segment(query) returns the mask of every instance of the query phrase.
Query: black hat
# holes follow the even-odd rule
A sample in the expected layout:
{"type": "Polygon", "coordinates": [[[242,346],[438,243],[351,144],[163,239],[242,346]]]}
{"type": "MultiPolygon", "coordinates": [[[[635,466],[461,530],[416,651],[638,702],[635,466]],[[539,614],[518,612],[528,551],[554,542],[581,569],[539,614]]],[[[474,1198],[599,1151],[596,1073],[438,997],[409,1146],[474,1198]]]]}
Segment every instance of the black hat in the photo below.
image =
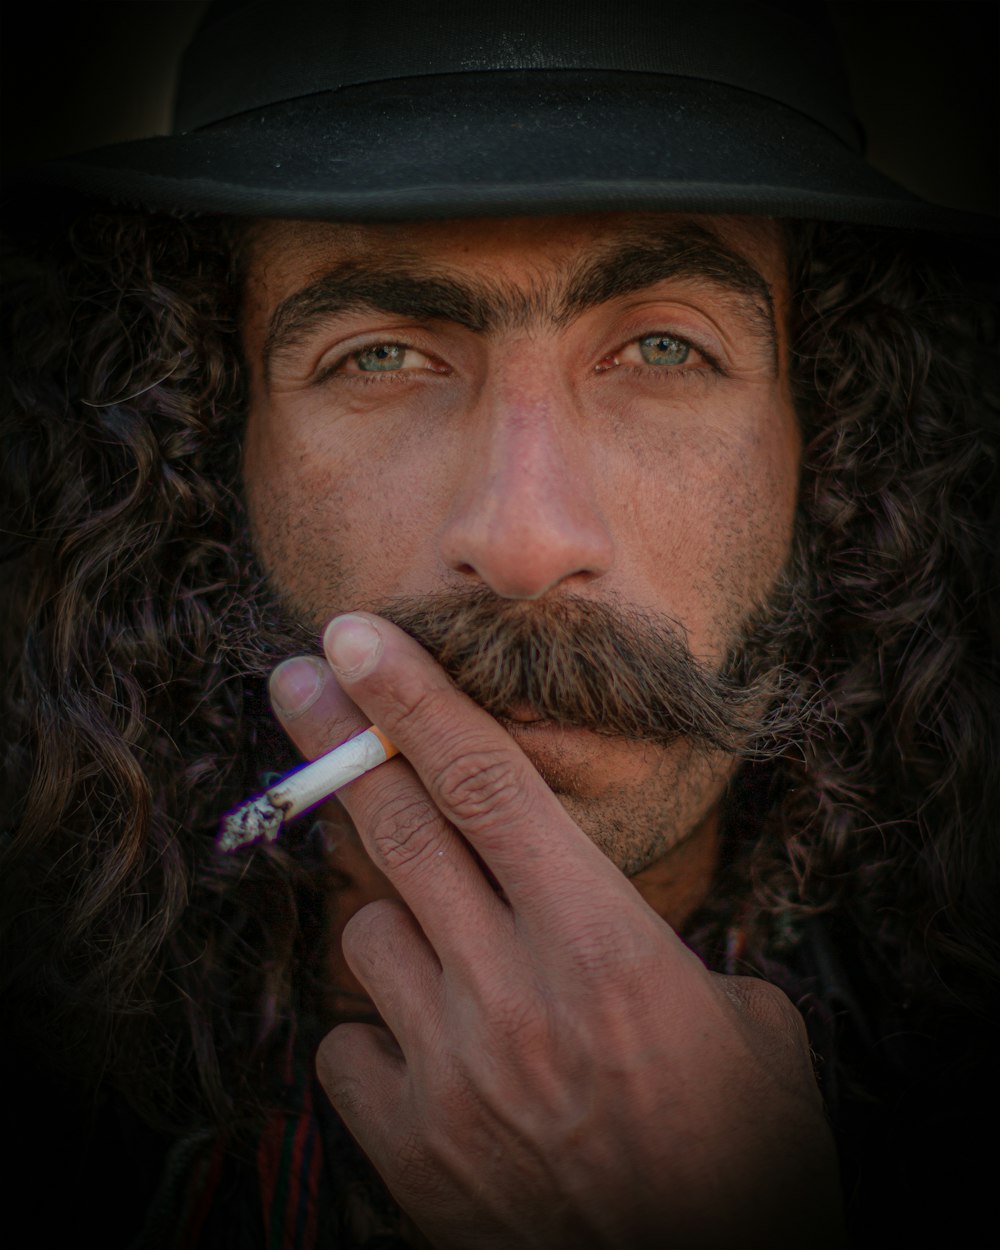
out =
{"type": "Polygon", "coordinates": [[[31,179],[154,208],[367,221],[638,209],[817,218],[983,236],[995,233],[994,220],[926,203],[865,163],[861,130],[853,114],[835,35],[824,5],[797,0],[628,4],[620,0],[333,0],[320,4],[278,0],[216,0],[183,59],[173,135],[112,145],[40,166],[31,179]]]}

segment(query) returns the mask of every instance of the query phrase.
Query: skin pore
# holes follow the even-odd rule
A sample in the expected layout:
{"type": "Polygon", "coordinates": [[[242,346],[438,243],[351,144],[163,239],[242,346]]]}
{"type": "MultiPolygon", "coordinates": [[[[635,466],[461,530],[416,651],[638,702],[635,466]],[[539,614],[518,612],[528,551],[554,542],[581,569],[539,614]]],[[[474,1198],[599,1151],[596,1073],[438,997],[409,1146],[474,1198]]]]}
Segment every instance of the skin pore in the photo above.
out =
{"type": "MultiPolygon", "coordinates": [[[[766,600],[789,553],[798,480],[799,442],[785,365],[783,253],[775,223],[731,218],[688,218],[659,214],[605,215],[356,226],[306,222],[260,222],[249,240],[244,339],[252,386],[244,464],[247,501],[258,555],[285,603],[318,633],[335,612],[376,608],[391,598],[486,587],[504,600],[545,603],[566,595],[639,609],[673,623],[697,660],[717,666],[753,611],[766,600]]],[[[715,862],[718,802],[734,767],[732,758],[677,742],[667,746],[606,737],[536,719],[523,707],[502,721],[576,822],[634,882],[658,913],[678,928],[704,896],[715,862]]],[[[358,845],[348,839],[337,848],[358,886],[358,907],[381,890],[358,845]]]]}

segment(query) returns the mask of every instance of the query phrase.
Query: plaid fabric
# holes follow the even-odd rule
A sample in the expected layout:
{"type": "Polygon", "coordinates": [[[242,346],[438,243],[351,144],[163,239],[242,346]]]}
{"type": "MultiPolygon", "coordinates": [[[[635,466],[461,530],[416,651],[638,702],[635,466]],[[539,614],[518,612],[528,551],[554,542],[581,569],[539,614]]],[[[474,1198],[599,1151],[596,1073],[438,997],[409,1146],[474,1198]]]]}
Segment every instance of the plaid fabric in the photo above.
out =
{"type": "Polygon", "coordinates": [[[257,1159],[266,1246],[267,1250],[314,1250],[317,1244],[319,1190],[323,1168],[323,1151],[319,1125],[314,1108],[313,1083],[303,1064],[298,1064],[290,1085],[288,1103],[294,1110],[273,1113],[259,1143],[257,1159]]]}

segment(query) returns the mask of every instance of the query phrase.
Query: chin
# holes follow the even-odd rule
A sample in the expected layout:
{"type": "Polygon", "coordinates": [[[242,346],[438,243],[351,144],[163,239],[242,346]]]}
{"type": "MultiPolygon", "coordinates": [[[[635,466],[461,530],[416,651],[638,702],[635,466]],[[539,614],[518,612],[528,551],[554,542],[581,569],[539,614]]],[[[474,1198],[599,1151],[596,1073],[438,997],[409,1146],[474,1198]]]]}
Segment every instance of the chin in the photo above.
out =
{"type": "Polygon", "coordinates": [[[573,820],[624,874],[631,877],[641,874],[697,834],[717,806],[739,763],[734,757],[699,750],[683,739],[666,746],[608,737],[580,729],[548,726],[543,723],[512,725],[502,722],[573,820]]]}

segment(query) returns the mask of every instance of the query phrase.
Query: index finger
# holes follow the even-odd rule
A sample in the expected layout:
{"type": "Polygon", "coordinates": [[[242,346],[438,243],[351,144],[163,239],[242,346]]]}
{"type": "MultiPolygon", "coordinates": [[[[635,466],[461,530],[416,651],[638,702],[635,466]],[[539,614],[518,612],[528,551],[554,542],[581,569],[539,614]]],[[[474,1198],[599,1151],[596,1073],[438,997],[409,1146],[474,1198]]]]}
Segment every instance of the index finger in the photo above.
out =
{"type": "Polygon", "coordinates": [[[573,821],[512,737],[487,713],[455,687],[444,672],[418,643],[385,619],[365,613],[353,613],[330,622],[323,644],[338,680],[353,701],[388,735],[416,772],[439,810],[466,838],[500,883],[513,909],[549,908],[570,897],[578,907],[582,889],[629,889],[627,881],[573,821]]]}

